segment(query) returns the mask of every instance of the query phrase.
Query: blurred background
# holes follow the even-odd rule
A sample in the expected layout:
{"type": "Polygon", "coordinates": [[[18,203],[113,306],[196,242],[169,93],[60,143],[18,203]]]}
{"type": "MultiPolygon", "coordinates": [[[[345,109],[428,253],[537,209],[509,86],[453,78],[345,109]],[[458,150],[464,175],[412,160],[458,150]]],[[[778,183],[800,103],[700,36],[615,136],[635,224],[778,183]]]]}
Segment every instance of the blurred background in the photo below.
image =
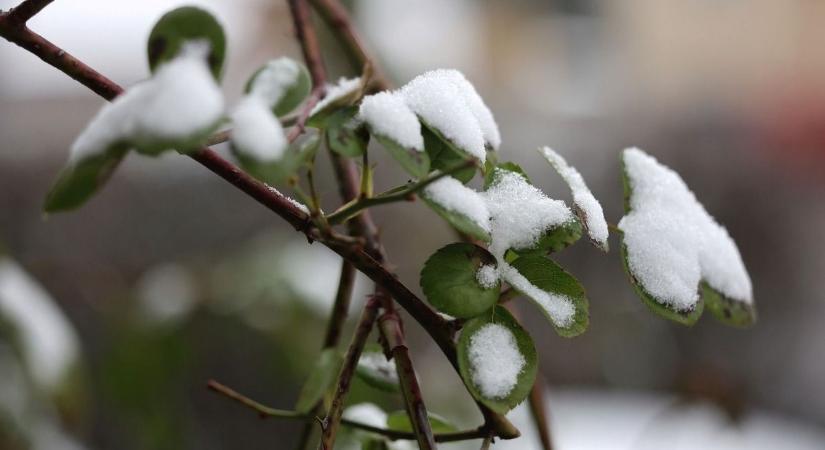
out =
{"type": "MultiPolygon", "coordinates": [[[[518,162],[549,196],[569,200],[568,190],[534,150],[543,144],[555,148],[580,170],[614,224],[623,214],[618,154],[627,146],[640,146],[680,173],[708,209],[735,237],[752,278],[760,319],[752,330],[730,329],[707,316],[691,329],[654,317],[634,295],[615,251],[605,255],[584,243],[563,251],[557,258],[584,283],[590,297],[591,328],[575,340],[559,338],[530,303],[515,302],[538,347],[556,445],[560,449],[654,448],[715,449],[825,449],[825,242],[825,51],[825,3],[814,0],[488,0],[353,0],[348,4],[369,45],[398,86],[427,69],[452,67],[464,72],[491,108],[504,136],[500,159],[518,162]]],[[[188,158],[170,154],[157,159],[130,156],[99,195],[77,212],[44,217],[40,206],[75,137],[104,102],[80,85],[5,40],[0,45],[0,365],[0,449],[292,449],[301,424],[262,419],[204,388],[211,377],[272,406],[290,409],[319,349],[342,262],[319,245],[310,245],[275,216],[188,158]]],[[[144,42],[154,22],[166,11],[183,3],[170,0],[127,2],[77,0],[55,2],[29,23],[31,28],[124,86],[148,77],[144,42]]],[[[284,0],[189,1],[211,10],[225,25],[230,47],[223,86],[230,106],[236,101],[248,76],[269,58],[284,55],[300,58],[284,0]]],[[[417,293],[419,268],[432,252],[455,239],[446,224],[419,202],[379,207],[373,212],[400,278],[417,293]]],[[[407,320],[409,341],[429,408],[459,424],[475,427],[481,420],[457,376],[417,325],[407,320]]],[[[374,151],[378,190],[403,183],[407,178],[382,151],[374,151]]],[[[331,75],[351,75],[341,51],[317,18],[331,75]]],[[[349,399],[400,409],[401,397],[383,395],[358,380],[349,399]]],[[[511,413],[527,437],[494,448],[540,448],[524,410],[511,413]]],[[[332,175],[324,159],[319,177],[327,211],[339,205],[332,175]]],[[[352,312],[355,316],[371,286],[361,279],[352,312]]],[[[18,1],[1,0],[0,9],[11,9],[18,1]]]]}

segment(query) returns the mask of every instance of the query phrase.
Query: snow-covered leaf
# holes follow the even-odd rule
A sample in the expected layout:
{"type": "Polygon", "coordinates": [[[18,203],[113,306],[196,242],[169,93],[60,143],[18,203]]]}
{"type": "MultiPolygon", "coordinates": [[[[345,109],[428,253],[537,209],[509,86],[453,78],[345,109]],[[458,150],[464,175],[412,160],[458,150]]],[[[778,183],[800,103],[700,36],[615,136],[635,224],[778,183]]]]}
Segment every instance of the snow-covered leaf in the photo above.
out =
{"type": "Polygon", "coordinates": [[[496,262],[494,257],[482,248],[468,243],[453,243],[441,248],[429,258],[422,269],[420,283],[428,302],[439,311],[458,318],[472,318],[487,311],[498,301],[500,284],[495,269],[496,262]],[[491,274],[489,266],[494,270],[491,274]]]}
{"type": "Polygon", "coordinates": [[[87,201],[109,178],[125,155],[128,148],[121,144],[117,144],[104,152],[75,162],[70,162],[66,167],[62,169],[56,181],[48,193],[43,207],[45,212],[49,213],[75,209],[87,201]]]}
{"type": "Polygon", "coordinates": [[[253,95],[265,98],[276,116],[283,116],[294,110],[310,94],[311,82],[308,71],[304,65],[290,58],[282,57],[271,60],[254,72],[246,84],[245,91],[246,95],[253,95]]]}
{"type": "Polygon", "coordinates": [[[537,356],[534,344],[529,335],[504,307],[497,306],[486,314],[477,317],[467,322],[463,328],[457,346],[459,369],[462,378],[470,393],[478,400],[497,412],[503,414],[515,407],[525,399],[531,390],[537,371],[537,356]]]}
{"type": "Polygon", "coordinates": [[[297,173],[300,168],[312,161],[320,143],[321,138],[318,132],[309,131],[297,145],[293,144],[292,148],[286,150],[281,158],[272,162],[261,162],[256,159],[245,154],[232,147],[235,154],[242,168],[256,178],[270,185],[280,184],[297,173]]]}
{"type": "Polygon", "coordinates": [[[309,413],[316,404],[318,404],[333,385],[343,362],[343,357],[336,349],[330,348],[322,351],[316,361],[310,374],[300,392],[295,406],[295,410],[301,413],[309,413]]]}
{"type": "Polygon", "coordinates": [[[147,50],[149,65],[152,72],[156,71],[160,65],[173,59],[178,55],[187,42],[201,40],[209,45],[208,63],[214,78],[218,81],[221,77],[226,48],[226,41],[223,29],[219,22],[208,12],[200,8],[191,6],[185,6],[173,10],[162,16],[152,29],[147,44],[147,50]]]}
{"type": "Polygon", "coordinates": [[[479,193],[470,188],[465,186],[458,180],[449,176],[445,176],[427,186],[420,194],[422,199],[443,218],[449,222],[456,229],[481,241],[490,242],[490,215],[483,198],[479,193]]]}
{"type": "Polygon", "coordinates": [[[326,86],[326,92],[324,98],[319,101],[313,108],[307,121],[308,125],[321,128],[326,127],[326,122],[330,115],[339,109],[344,107],[351,106],[358,102],[363,96],[367,81],[364,77],[350,79],[344,78],[340,78],[336,84],[330,84],[326,86]]]}
{"type": "Polygon", "coordinates": [[[588,302],[584,289],[578,281],[553,261],[540,255],[519,256],[511,265],[503,264],[501,270],[503,278],[514,288],[534,302],[553,325],[559,335],[566,337],[571,337],[581,334],[587,329],[589,321],[588,302]]]}
{"type": "Polygon", "coordinates": [[[369,385],[378,389],[389,392],[397,392],[400,390],[399,381],[394,362],[387,359],[380,346],[376,345],[369,345],[364,349],[356,367],[356,375],[369,385]]]}
{"type": "Polygon", "coordinates": [[[362,155],[366,152],[369,139],[369,135],[365,127],[354,117],[357,112],[357,108],[353,107],[345,107],[331,114],[326,121],[326,127],[325,131],[329,148],[340,155],[348,157],[357,157],[362,155]]]}
{"type": "MultiPolygon", "coordinates": [[[[424,126],[422,132],[426,152],[430,160],[430,170],[448,170],[469,159],[466,155],[456,149],[447,141],[440,136],[437,131],[431,130],[424,126]]],[[[453,177],[466,184],[475,177],[476,167],[468,167],[452,174],[453,177]]]]}
{"type": "MultiPolygon", "coordinates": [[[[413,430],[412,424],[410,421],[409,416],[405,410],[399,410],[388,414],[387,421],[387,428],[393,430],[404,432],[412,432],[413,430]]],[[[457,429],[450,421],[439,415],[428,411],[427,416],[433,433],[448,433],[457,431],[457,429]]]]}
{"type": "Polygon", "coordinates": [[[513,162],[505,162],[493,163],[491,159],[489,159],[485,162],[484,183],[484,189],[489,188],[495,181],[498,172],[499,176],[503,171],[507,171],[516,173],[520,175],[529,183],[531,183],[530,179],[524,170],[517,164],[513,162]]]}
{"type": "Polygon", "coordinates": [[[751,281],[735,243],[726,230],[709,215],[678,174],[640,150],[633,148],[624,151],[622,160],[624,179],[626,213],[618,225],[622,232],[622,254],[626,270],[642,300],[656,312],[679,323],[692,324],[697,320],[706,305],[718,319],[739,326],[751,325],[756,318],[751,281]]]}
{"type": "Polygon", "coordinates": [[[576,213],[588,234],[592,243],[603,251],[608,251],[608,226],[601,206],[585,183],[580,173],[573,167],[569,166],[563,157],[548,147],[544,147],[539,151],[570,187],[573,197],[576,213]]]}

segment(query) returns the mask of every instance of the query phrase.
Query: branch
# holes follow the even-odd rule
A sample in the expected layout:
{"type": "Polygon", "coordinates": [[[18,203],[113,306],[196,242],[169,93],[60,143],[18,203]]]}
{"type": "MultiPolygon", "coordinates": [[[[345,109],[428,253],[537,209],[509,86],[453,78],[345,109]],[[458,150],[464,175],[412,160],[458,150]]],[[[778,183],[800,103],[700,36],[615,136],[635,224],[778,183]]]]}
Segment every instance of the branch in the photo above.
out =
{"type": "Polygon", "coordinates": [[[312,25],[309,8],[305,0],[288,0],[288,3],[293,21],[297,41],[301,44],[301,49],[310,72],[314,88],[318,88],[324,86],[326,82],[326,74],[321,54],[317,36],[312,25]]]}
{"type": "Polygon", "coordinates": [[[11,23],[17,26],[24,26],[31,18],[37,14],[44,8],[50,4],[53,0],[24,0],[21,4],[14,8],[9,13],[9,19],[11,23]]]}
{"type": "Polygon", "coordinates": [[[370,207],[384,204],[407,200],[430,184],[446,176],[449,176],[461,170],[476,165],[475,160],[467,160],[443,172],[439,172],[431,174],[423,179],[399,188],[394,188],[373,197],[359,197],[355,200],[348,203],[343,206],[336,211],[327,216],[327,221],[332,225],[336,225],[347,221],[361,211],[370,207]]]}
{"type": "MultiPolygon", "coordinates": [[[[310,424],[314,422],[323,425],[322,421],[317,417],[310,414],[303,414],[296,411],[275,409],[262,404],[214,380],[210,380],[207,384],[208,389],[224,396],[254,411],[262,418],[270,417],[305,421],[310,424]]],[[[383,428],[347,419],[341,419],[341,425],[381,435],[391,440],[415,440],[414,433],[383,428]]],[[[474,429],[435,435],[435,441],[440,442],[452,442],[480,438],[489,432],[482,427],[474,429]]]]}
{"type": "MultiPolygon", "coordinates": [[[[353,26],[347,11],[338,0],[310,0],[313,6],[342,44],[347,54],[348,59],[353,70],[359,73],[365,65],[370,64],[375,60],[370,56],[361,38],[353,26]]],[[[374,72],[372,80],[377,90],[386,90],[391,88],[391,84],[377,65],[372,64],[374,72]]]]}
{"type": "Polygon", "coordinates": [[[345,397],[348,392],[355,370],[369,335],[377,317],[378,309],[380,305],[377,298],[373,297],[368,300],[360,318],[337,379],[337,385],[329,411],[324,421],[321,446],[322,450],[332,450],[343,411],[345,397]]]}
{"type": "Polygon", "coordinates": [[[539,372],[535,380],[529,396],[529,403],[531,414],[536,426],[542,445],[542,450],[552,450],[553,447],[545,403],[544,392],[544,380],[539,372]]]}
{"type": "Polygon", "coordinates": [[[323,96],[325,92],[326,87],[322,84],[314,87],[302,108],[297,118],[293,127],[287,136],[288,143],[293,143],[305,130],[305,126],[313,108],[323,96]]]}

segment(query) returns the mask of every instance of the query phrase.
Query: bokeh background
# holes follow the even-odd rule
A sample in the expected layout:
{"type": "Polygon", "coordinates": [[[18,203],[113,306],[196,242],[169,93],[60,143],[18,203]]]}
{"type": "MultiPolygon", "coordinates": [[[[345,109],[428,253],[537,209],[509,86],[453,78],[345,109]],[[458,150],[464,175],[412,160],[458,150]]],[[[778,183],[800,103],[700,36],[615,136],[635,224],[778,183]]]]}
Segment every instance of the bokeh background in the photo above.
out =
{"type": "MultiPolygon", "coordinates": [[[[398,85],[430,68],[462,69],[492,109],[503,134],[501,158],[518,162],[549,196],[569,200],[568,190],[534,150],[549,144],[579,168],[614,224],[623,214],[618,154],[627,146],[640,146],[679,172],[709,210],[735,237],[753,280],[760,321],[752,330],[730,329],[706,317],[690,329],[657,318],[641,304],[626,281],[617,251],[604,255],[583,243],[563,251],[557,258],[586,285],[591,303],[591,328],[576,339],[560,339],[527,301],[516,302],[539,350],[542,374],[550,388],[548,408],[558,449],[658,448],[825,449],[825,242],[825,26],[825,3],[813,0],[489,0],[354,0],[347,3],[376,57],[398,85]]],[[[39,207],[74,138],[103,102],[90,91],[5,40],[0,47],[0,312],[0,449],[291,449],[297,440],[298,423],[262,420],[204,388],[212,377],[270,405],[290,408],[318,352],[341,261],[319,245],[310,245],[272,214],[189,159],[175,155],[128,158],[102,192],[77,212],[44,217],[39,207]]],[[[144,42],[156,18],[182,2],[167,0],[132,1],[58,0],[30,22],[30,27],[124,86],[148,77],[144,42]]],[[[230,105],[238,98],[247,76],[269,58],[284,55],[300,58],[284,0],[188,1],[211,9],[227,27],[229,53],[223,86],[230,105]]],[[[445,223],[419,202],[380,207],[373,212],[400,278],[418,293],[418,273],[428,255],[455,238],[445,223]]],[[[459,424],[473,427],[480,419],[457,377],[422,331],[408,319],[409,340],[429,407],[459,424]]],[[[317,18],[331,75],[351,75],[339,48],[317,18]]],[[[357,381],[350,402],[374,401],[389,409],[401,408],[400,397],[384,395],[357,381]]],[[[401,184],[407,178],[376,148],[379,189],[401,184]]],[[[329,163],[323,161],[319,178],[327,210],[338,205],[329,163]]],[[[538,449],[534,431],[525,424],[525,439],[494,448],[538,449]]],[[[369,291],[369,282],[359,279],[353,315],[369,291]]],[[[515,421],[528,424],[525,410],[514,411],[515,421]]],[[[2,0],[0,9],[10,9],[17,1],[2,0]]]]}

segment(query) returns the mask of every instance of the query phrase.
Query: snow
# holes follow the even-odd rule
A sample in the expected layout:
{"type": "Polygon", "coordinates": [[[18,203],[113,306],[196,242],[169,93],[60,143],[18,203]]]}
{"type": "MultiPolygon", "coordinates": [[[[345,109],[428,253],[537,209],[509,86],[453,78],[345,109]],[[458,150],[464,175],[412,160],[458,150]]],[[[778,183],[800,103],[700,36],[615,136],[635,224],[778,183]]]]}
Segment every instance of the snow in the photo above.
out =
{"type": "Polygon", "coordinates": [[[403,97],[396,93],[390,92],[381,92],[377,94],[365,97],[360,105],[359,118],[368,124],[373,133],[386,137],[406,148],[424,151],[424,141],[421,132],[421,125],[416,115],[405,102],[403,97]]]}
{"type": "Polygon", "coordinates": [[[282,57],[268,62],[255,76],[250,87],[249,95],[263,99],[270,108],[274,107],[281,99],[291,85],[295,83],[300,75],[301,69],[298,63],[290,58],[282,57]]]}
{"type": "Polygon", "coordinates": [[[377,406],[371,403],[361,403],[347,407],[343,412],[342,417],[346,419],[379,428],[385,428],[387,424],[387,414],[377,406]]]}
{"type": "Polygon", "coordinates": [[[79,356],[79,340],[71,325],[49,294],[16,263],[6,258],[0,258],[0,315],[15,327],[21,342],[23,354],[32,376],[38,384],[50,389],[58,388],[60,384],[79,356]]]}
{"type": "Polygon", "coordinates": [[[623,217],[618,226],[624,233],[623,241],[627,249],[627,258],[630,271],[648,293],[658,300],[680,311],[691,311],[699,300],[698,285],[704,279],[711,287],[730,299],[748,304],[752,303],[752,284],[738,249],[726,230],[709,215],[678,174],[637,148],[629,148],[623,152],[624,166],[631,189],[630,212],[623,217]]]}
{"type": "Polygon", "coordinates": [[[271,191],[280,196],[283,197],[293,205],[304,213],[308,215],[310,214],[308,207],[302,203],[280,192],[277,188],[266,185],[271,191]]]}
{"type": "Polygon", "coordinates": [[[491,231],[490,213],[483,196],[474,190],[467,187],[455,178],[449,176],[445,176],[428,185],[424,189],[424,194],[432,201],[449,211],[463,215],[472,221],[482,229],[487,232],[491,231]]]}
{"type": "Polygon", "coordinates": [[[387,359],[383,353],[379,352],[364,352],[359,360],[358,365],[370,370],[373,375],[377,375],[387,382],[392,383],[398,383],[398,377],[395,364],[387,359]]]}
{"type": "Polygon", "coordinates": [[[573,215],[569,208],[561,201],[548,198],[544,193],[527,182],[523,176],[514,172],[497,169],[494,175],[496,182],[481,194],[491,215],[491,240],[490,250],[501,262],[507,249],[526,249],[532,247],[546,231],[560,226],[573,220],[573,215]]]}
{"type": "Polygon", "coordinates": [[[243,155],[250,157],[261,163],[270,163],[278,161],[282,158],[288,146],[287,138],[280,122],[271,110],[271,105],[266,103],[263,97],[250,94],[242,99],[232,114],[233,128],[231,138],[234,148],[243,155]]]}
{"type": "Polygon", "coordinates": [[[70,161],[77,161],[101,154],[113,145],[121,143],[151,143],[156,140],[167,141],[184,140],[196,133],[203,132],[218,123],[223,113],[224,105],[222,93],[213,78],[205,60],[208,50],[206,45],[198,40],[184,45],[180,55],[160,67],[151,79],[135,85],[103,107],[75,140],[70,150],[70,161]]]}
{"type": "Polygon", "coordinates": [[[484,265],[479,268],[476,273],[476,278],[478,282],[483,288],[487,289],[491,289],[495,287],[499,279],[499,275],[496,266],[487,264],[489,265],[484,265]]]}
{"type": "Polygon", "coordinates": [[[310,116],[319,112],[331,104],[347,96],[352,94],[361,88],[362,82],[361,77],[349,79],[341,77],[336,85],[329,84],[326,88],[326,94],[323,99],[317,102],[311,111],[310,116]]]}
{"type": "Polygon", "coordinates": [[[555,325],[562,328],[566,328],[573,323],[575,312],[575,307],[572,300],[565,296],[545,291],[541,289],[533,284],[512,266],[505,262],[499,262],[501,277],[517,290],[537,302],[548,315],[555,325]]]}
{"type": "Polygon", "coordinates": [[[459,71],[439,69],[421,74],[403,87],[400,92],[407,104],[425,123],[434,128],[458,147],[483,162],[486,158],[485,143],[495,150],[500,144],[500,137],[497,126],[491,113],[472,86],[459,71]]]}
{"type": "Polygon", "coordinates": [[[484,397],[498,399],[506,397],[518,383],[518,377],[526,363],[524,356],[519,351],[515,337],[510,330],[500,324],[490,323],[481,327],[471,336],[468,355],[471,367],[472,380],[484,397]]]}
{"type": "Polygon", "coordinates": [[[603,249],[607,249],[608,228],[601,205],[586,185],[580,173],[574,168],[570,166],[562,156],[548,147],[542,147],[541,152],[547,160],[562,177],[571,189],[574,203],[583,213],[585,226],[591,239],[603,249]]]}

